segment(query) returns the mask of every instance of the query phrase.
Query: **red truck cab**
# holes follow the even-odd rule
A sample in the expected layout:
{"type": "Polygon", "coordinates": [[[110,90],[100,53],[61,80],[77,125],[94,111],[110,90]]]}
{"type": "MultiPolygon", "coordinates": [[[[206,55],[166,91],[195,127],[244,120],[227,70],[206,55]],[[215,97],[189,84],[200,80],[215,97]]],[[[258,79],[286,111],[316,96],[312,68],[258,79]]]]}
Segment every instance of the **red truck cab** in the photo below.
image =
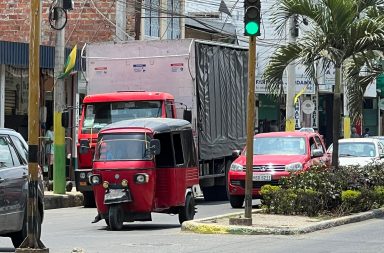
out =
{"type": "MultiPolygon", "coordinates": [[[[313,132],[298,132],[276,132],[257,134],[254,136],[253,147],[253,173],[252,177],[253,181],[252,194],[253,199],[259,197],[259,192],[262,186],[267,184],[274,185],[278,185],[281,177],[289,176],[291,172],[306,170],[313,165],[321,165],[330,166],[330,158],[326,153],[326,148],[320,134],[313,132]]],[[[242,207],[244,201],[245,193],[246,163],[246,147],[238,156],[231,165],[228,177],[228,188],[230,203],[233,208],[237,208],[242,207]]]]}
{"type": "Polygon", "coordinates": [[[122,92],[106,93],[101,94],[89,95],[84,98],[82,108],[82,112],[79,125],[77,149],[78,147],[78,167],[75,171],[75,180],[77,190],[83,193],[84,197],[84,206],[89,207],[94,206],[94,198],[91,186],[87,180],[92,171],[95,146],[97,142],[98,133],[101,129],[109,124],[124,120],[139,118],[176,118],[176,111],[174,98],[171,94],[162,92],[128,91],[122,92]]]}

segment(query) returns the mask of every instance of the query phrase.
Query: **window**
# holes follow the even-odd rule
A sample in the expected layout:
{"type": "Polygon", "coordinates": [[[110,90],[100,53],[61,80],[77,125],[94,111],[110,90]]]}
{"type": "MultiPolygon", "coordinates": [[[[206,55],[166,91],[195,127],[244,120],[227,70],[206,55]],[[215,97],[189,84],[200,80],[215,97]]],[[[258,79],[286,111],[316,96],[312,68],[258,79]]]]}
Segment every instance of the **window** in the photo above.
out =
{"type": "Polygon", "coordinates": [[[184,164],[183,148],[182,147],[181,138],[180,134],[174,134],[173,137],[174,150],[175,154],[176,165],[180,165],[184,164]]]}
{"type": "Polygon", "coordinates": [[[20,161],[15,150],[7,138],[3,136],[4,137],[0,137],[0,168],[6,168],[16,166],[20,166],[20,161]]]}
{"type": "Polygon", "coordinates": [[[167,0],[167,8],[170,14],[168,15],[169,17],[167,20],[167,38],[170,39],[178,39],[181,37],[180,22],[180,17],[181,13],[180,6],[180,0],[167,0]]]}
{"type": "Polygon", "coordinates": [[[171,168],[175,166],[174,161],[172,146],[171,134],[169,133],[165,133],[161,134],[155,134],[154,138],[159,140],[161,149],[160,154],[155,157],[156,165],[157,167],[162,168],[171,168]]]}
{"type": "Polygon", "coordinates": [[[168,101],[167,99],[166,104],[166,117],[169,118],[174,118],[173,108],[172,104],[173,105],[172,101],[168,101]]]}
{"type": "Polygon", "coordinates": [[[144,0],[145,11],[144,26],[144,34],[147,36],[155,37],[160,38],[159,33],[160,29],[159,22],[160,18],[159,20],[160,13],[159,15],[160,4],[160,0],[144,0]]]}
{"type": "Polygon", "coordinates": [[[317,145],[317,148],[322,150],[324,154],[325,152],[325,150],[319,137],[317,136],[315,136],[315,140],[317,145]]]}
{"type": "Polygon", "coordinates": [[[25,146],[18,137],[14,136],[10,136],[13,142],[16,147],[16,148],[22,157],[23,161],[23,164],[27,164],[28,162],[28,151],[25,146]]]}

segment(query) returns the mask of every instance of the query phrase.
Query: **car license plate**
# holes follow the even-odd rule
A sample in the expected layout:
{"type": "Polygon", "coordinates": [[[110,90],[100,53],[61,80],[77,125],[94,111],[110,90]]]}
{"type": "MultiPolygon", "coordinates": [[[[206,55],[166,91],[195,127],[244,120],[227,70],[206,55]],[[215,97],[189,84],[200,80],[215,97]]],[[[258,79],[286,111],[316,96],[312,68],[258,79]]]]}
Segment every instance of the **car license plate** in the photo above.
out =
{"type": "Polygon", "coordinates": [[[271,174],[253,174],[253,181],[271,181],[272,179],[271,174]]]}

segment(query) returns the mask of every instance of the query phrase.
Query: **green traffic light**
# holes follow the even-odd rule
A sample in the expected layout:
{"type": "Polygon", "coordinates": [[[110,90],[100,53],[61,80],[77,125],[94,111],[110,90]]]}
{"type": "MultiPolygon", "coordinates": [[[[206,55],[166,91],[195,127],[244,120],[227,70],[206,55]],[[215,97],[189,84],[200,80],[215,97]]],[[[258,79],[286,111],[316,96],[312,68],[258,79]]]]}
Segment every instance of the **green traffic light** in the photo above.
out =
{"type": "Polygon", "coordinates": [[[259,24],[255,22],[251,21],[252,22],[247,23],[245,27],[247,34],[252,35],[256,34],[259,30],[259,24]]]}

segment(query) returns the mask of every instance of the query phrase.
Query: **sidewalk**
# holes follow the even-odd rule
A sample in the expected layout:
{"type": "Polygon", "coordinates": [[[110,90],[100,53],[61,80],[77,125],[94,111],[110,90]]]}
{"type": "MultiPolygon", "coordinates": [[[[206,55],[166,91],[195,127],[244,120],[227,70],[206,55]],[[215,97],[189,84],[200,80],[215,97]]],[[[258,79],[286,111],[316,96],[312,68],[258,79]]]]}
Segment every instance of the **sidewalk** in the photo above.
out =
{"type": "Polygon", "coordinates": [[[187,221],[182,224],[182,231],[188,231],[196,233],[209,234],[243,234],[247,235],[264,234],[290,235],[307,233],[355,222],[357,222],[384,216],[384,208],[381,208],[370,211],[351,215],[337,218],[315,218],[303,216],[278,215],[266,214],[262,214],[260,209],[254,210],[252,213],[252,226],[247,226],[229,225],[230,218],[244,218],[244,211],[235,213],[201,219],[197,220],[187,221]]]}
{"type": "Polygon", "coordinates": [[[45,210],[70,207],[81,206],[83,205],[83,194],[80,192],[76,191],[75,187],[74,186],[71,192],[67,192],[64,194],[54,194],[53,191],[45,191],[44,194],[44,200],[45,210]]]}

